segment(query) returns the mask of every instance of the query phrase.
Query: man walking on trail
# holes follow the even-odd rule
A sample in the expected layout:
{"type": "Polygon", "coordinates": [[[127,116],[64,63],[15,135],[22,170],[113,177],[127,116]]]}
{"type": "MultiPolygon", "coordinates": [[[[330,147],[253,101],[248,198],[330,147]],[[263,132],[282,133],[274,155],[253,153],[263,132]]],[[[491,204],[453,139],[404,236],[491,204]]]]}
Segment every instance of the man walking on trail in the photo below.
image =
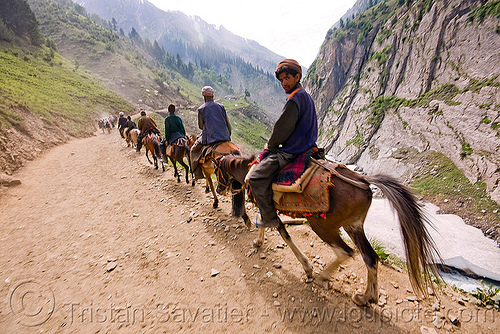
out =
{"type": "Polygon", "coordinates": [[[125,117],[123,112],[120,112],[119,114],[118,125],[118,129],[120,134],[123,139],[124,137],[123,130],[126,126],[127,128],[127,118],[125,117]]]}
{"type": "Polygon", "coordinates": [[[150,117],[146,115],[146,113],[142,107],[141,110],[141,116],[137,124],[137,128],[141,131],[137,139],[137,146],[136,151],[139,152],[142,147],[142,139],[150,133],[155,133],[159,135],[160,135],[160,131],[158,129],[156,122],[150,117]]]}
{"type": "Polygon", "coordinates": [[[201,168],[199,166],[199,159],[206,155],[208,149],[218,145],[219,142],[230,141],[231,131],[231,127],[225,109],[223,105],[214,101],[214,89],[210,86],[206,86],[202,88],[202,93],[205,103],[198,108],[198,124],[202,132],[191,149],[191,164],[195,178],[198,179],[204,178],[201,168]]]}
{"type": "Polygon", "coordinates": [[[161,141],[160,146],[161,151],[166,155],[166,149],[167,145],[172,145],[177,139],[186,137],[186,135],[182,120],[179,116],[175,115],[175,105],[171,104],[168,107],[169,115],[165,118],[164,122],[165,134],[165,138],[161,141]]]}
{"type": "Polygon", "coordinates": [[[264,158],[255,166],[253,171],[249,176],[249,184],[261,215],[257,221],[257,227],[277,227],[280,222],[273,201],[272,180],[284,166],[293,161],[296,157],[314,147],[318,135],[317,117],[314,103],[310,95],[305,91],[300,83],[302,75],[302,69],[298,62],[292,59],[286,59],[278,64],[275,74],[285,92],[289,94],[285,105],[279,118],[275,124],[270,138],[261,154],[264,158]]]}

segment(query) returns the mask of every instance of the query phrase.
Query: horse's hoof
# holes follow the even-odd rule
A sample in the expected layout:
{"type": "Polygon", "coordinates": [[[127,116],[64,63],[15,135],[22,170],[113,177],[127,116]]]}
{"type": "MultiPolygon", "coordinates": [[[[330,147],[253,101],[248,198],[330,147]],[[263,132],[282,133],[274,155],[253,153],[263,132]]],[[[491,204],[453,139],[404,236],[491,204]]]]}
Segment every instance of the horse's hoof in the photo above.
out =
{"type": "Polygon", "coordinates": [[[247,229],[251,229],[252,228],[252,224],[250,220],[247,218],[248,219],[244,219],[244,222],[247,228],[247,229]]]}
{"type": "Polygon", "coordinates": [[[314,276],[307,276],[306,281],[305,279],[305,283],[312,283],[314,280],[314,276]]]}
{"type": "Polygon", "coordinates": [[[195,181],[193,180],[191,185],[194,186],[195,186],[195,181]]]}
{"type": "Polygon", "coordinates": [[[259,239],[254,239],[253,242],[253,246],[256,248],[260,248],[262,245],[262,241],[258,240],[259,239]]]}
{"type": "Polygon", "coordinates": [[[211,190],[207,187],[206,189],[205,187],[205,193],[209,193],[210,191],[211,190]]]}
{"type": "Polygon", "coordinates": [[[214,200],[213,207],[215,210],[218,206],[218,200],[216,200],[215,202],[214,200]]]}
{"type": "Polygon", "coordinates": [[[357,305],[360,306],[366,306],[367,304],[367,302],[365,296],[363,294],[355,293],[352,297],[353,302],[357,305]]]}
{"type": "Polygon", "coordinates": [[[314,284],[315,284],[326,290],[329,290],[330,288],[330,284],[329,280],[326,279],[326,280],[320,277],[319,277],[314,280],[314,284]]]}

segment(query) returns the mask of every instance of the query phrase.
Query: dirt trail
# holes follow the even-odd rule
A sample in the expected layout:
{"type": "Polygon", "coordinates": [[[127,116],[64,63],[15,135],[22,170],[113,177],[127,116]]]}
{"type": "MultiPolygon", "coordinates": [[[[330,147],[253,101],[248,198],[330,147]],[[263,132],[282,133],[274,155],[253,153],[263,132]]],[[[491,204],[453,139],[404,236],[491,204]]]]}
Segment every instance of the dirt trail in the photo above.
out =
{"type": "MultiPolygon", "coordinates": [[[[212,200],[199,183],[195,187],[174,181],[171,165],[164,173],[154,170],[144,156],[127,147],[116,131],[86,139],[77,139],[51,150],[15,174],[23,183],[18,187],[0,190],[0,333],[162,333],[183,332],[224,333],[231,332],[254,333],[265,332],[280,333],[331,332],[357,333],[401,333],[434,330],[438,332],[485,333],[497,328],[498,314],[464,303],[449,287],[438,294],[442,307],[440,313],[459,317],[459,326],[452,325],[449,319],[433,322],[435,297],[420,302],[412,301],[407,275],[381,264],[379,274],[382,299],[387,299],[384,307],[359,308],[349,299],[355,289],[364,288],[366,270],[359,255],[342,266],[332,280],[334,289],[326,291],[305,283],[301,266],[275,231],[268,233],[266,243],[258,252],[251,246],[257,231],[248,231],[241,220],[230,217],[229,198],[223,198],[219,210],[212,209],[212,200]]],[[[298,245],[314,262],[316,271],[333,259],[333,252],[306,226],[290,226],[289,232],[298,245]]]]}

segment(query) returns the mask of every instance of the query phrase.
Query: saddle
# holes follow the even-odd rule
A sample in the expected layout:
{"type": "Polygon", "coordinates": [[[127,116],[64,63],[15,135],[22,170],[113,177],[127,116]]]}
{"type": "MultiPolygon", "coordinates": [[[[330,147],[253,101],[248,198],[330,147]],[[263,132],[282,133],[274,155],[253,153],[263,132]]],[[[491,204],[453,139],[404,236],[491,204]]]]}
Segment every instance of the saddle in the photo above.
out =
{"type": "Polygon", "coordinates": [[[232,154],[239,155],[240,151],[237,145],[230,141],[225,141],[209,145],[205,145],[201,152],[201,156],[199,162],[202,164],[208,161],[212,161],[210,159],[206,159],[211,157],[214,158],[218,156],[232,154]]]}
{"type": "Polygon", "coordinates": [[[176,139],[171,145],[167,144],[166,149],[166,154],[167,156],[171,156],[174,154],[174,150],[175,146],[183,148],[187,148],[188,147],[187,143],[187,139],[183,137],[176,139]]]}
{"type": "MultiPolygon", "coordinates": [[[[302,175],[290,184],[284,184],[280,183],[279,179],[272,182],[273,198],[275,207],[280,213],[295,217],[298,216],[328,212],[330,205],[329,187],[333,184],[331,168],[333,171],[340,164],[324,162],[330,166],[328,170],[316,162],[319,161],[311,157],[311,162],[302,175]]],[[[248,172],[247,177],[251,174],[256,165],[253,165],[248,172]]]]}

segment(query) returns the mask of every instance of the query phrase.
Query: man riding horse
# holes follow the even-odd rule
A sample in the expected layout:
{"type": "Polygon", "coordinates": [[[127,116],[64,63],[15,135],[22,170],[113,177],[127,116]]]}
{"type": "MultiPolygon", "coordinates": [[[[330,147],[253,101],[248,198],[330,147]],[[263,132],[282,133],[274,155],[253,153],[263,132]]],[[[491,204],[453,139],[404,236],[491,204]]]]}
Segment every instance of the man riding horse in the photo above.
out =
{"type": "Polygon", "coordinates": [[[278,227],[280,221],[273,203],[273,196],[272,185],[273,179],[283,167],[290,163],[301,154],[309,150],[316,145],[318,130],[315,106],[311,97],[301,86],[302,69],[298,62],[292,59],[286,59],[278,64],[275,74],[288,96],[287,101],[278,120],[275,124],[270,138],[263,151],[260,155],[262,159],[255,167],[248,181],[261,215],[257,221],[258,227],[278,227]]]}
{"type": "Polygon", "coordinates": [[[139,152],[142,146],[142,139],[146,136],[151,133],[154,133],[160,136],[160,132],[158,129],[156,122],[151,117],[147,116],[145,111],[142,107],[141,110],[141,116],[137,124],[137,126],[140,131],[140,133],[137,139],[137,146],[136,151],[139,152]]]}
{"type": "Polygon", "coordinates": [[[120,112],[119,114],[118,125],[118,129],[120,134],[122,138],[126,138],[125,137],[123,133],[124,128],[128,127],[127,126],[127,118],[125,117],[123,112],[120,112]]]}
{"type": "Polygon", "coordinates": [[[205,178],[199,163],[200,158],[207,156],[220,142],[229,141],[231,140],[231,127],[225,109],[223,105],[214,101],[214,89],[210,86],[206,86],[202,88],[202,93],[205,103],[198,108],[198,124],[200,129],[202,129],[202,133],[191,149],[190,160],[191,158],[191,164],[195,178],[200,179],[205,178]]]}
{"type": "Polygon", "coordinates": [[[175,115],[175,105],[171,104],[168,107],[169,114],[164,121],[165,135],[164,139],[160,142],[160,148],[163,154],[167,156],[166,147],[172,145],[179,139],[182,138],[186,138],[186,133],[183,124],[182,119],[177,115],[175,115]]]}

